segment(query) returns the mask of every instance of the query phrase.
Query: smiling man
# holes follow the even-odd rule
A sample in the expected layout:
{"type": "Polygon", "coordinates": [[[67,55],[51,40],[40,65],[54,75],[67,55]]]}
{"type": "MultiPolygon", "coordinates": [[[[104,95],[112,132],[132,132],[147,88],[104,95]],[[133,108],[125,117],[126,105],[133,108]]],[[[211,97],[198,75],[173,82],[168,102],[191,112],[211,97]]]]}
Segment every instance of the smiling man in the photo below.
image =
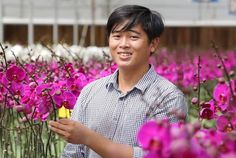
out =
{"type": "Polygon", "coordinates": [[[66,119],[55,121],[49,121],[50,128],[68,142],[61,157],[64,158],[97,158],[101,157],[106,158],[139,158],[143,157],[144,153],[137,143],[136,135],[141,125],[151,119],[169,119],[170,122],[175,122],[185,118],[187,113],[187,105],[183,93],[177,87],[167,80],[156,73],[152,65],[149,64],[149,57],[157,49],[160,37],[164,29],[164,25],[161,17],[159,13],[142,6],[132,5],[126,5],[115,9],[108,19],[107,28],[110,52],[114,62],[118,65],[118,69],[111,75],[92,82],[83,89],[73,110],[72,116],[70,120],[66,119]]]}

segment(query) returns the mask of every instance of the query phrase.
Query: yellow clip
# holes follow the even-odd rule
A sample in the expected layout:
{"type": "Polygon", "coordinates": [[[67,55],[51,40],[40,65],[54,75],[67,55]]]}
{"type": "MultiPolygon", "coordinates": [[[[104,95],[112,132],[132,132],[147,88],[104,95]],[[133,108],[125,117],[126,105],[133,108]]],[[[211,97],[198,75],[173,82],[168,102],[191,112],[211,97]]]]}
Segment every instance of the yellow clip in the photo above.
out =
{"type": "Polygon", "coordinates": [[[70,110],[65,108],[63,105],[59,110],[59,115],[58,113],[59,117],[60,118],[70,118],[70,110]]]}

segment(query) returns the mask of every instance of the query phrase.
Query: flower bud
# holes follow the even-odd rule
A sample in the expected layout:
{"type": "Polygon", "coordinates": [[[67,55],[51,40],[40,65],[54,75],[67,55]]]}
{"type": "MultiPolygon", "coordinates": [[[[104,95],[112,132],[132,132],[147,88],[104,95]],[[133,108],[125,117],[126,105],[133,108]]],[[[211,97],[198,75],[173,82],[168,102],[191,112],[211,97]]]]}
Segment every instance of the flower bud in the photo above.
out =
{"type": "Polygon", "coordinates": [[[225,83],[225,79],[223,77],[219,77],[221,78],[218,78],[218,82],[222,84],[225,83]]]}
{"type": "Polygon", "coordinates": [[[221,69],[222,65],[221,64],[217,64],[217,68],[221,69]]]}
{"type": "Polygon", "coordinates": [[[235,74],[233,70],[232,69],[229,73],[230,77],[233,77],[235,74]]]}
{"type": "Polygon", "coordinates": [[[195,105],[196,104],[198,103],[198,98],[194,97],[193,99],[192,97],[191,103],[195,105]]]}

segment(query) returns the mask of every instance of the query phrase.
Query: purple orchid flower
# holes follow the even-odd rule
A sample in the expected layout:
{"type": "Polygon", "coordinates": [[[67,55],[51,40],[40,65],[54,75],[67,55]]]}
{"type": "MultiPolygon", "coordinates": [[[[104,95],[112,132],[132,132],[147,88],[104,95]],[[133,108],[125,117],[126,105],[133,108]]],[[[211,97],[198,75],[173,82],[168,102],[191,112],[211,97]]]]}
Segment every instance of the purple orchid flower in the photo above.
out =
{"type": "MultiPolygon", "coordinates": [[[[158,122],[154,120],[150,120],[152,121],[149,121],[141,127],[141,128],[137,136],[140,146],[145,150],[147,150],[151,152],[156,152],[161,157],[165,155],[165,153],[168,153],[169,147],[171,142],[170,129],[170,125],[167,120],[162,121],[158,122]]],[[[149,153],[152,155],[147,155],[148,157],[152,157],[153,153],[149,153]]]]}
{"type": "Polygon", "coordinates": [[[26,71],[25,73],[24,69],[21,68],[14,65],[12,66],[11,67],[7,69],[6,74],[7,79],[10,81],[22,82],[25,78],[26,76],[26,71]]]}
{"type": "Polygon", "coordinates": [[[215,86],[213,94],[214,99],[217,101],[217,105],[220,109],[221,108],[222,111],[225,111],[227,108],[229,104],[230,97],[230,93],[229,86],[225,83],[219,83],[215,86]]]}
{"type": "Polygon", "coordinates": [[[201,108],[200,113],[199,113],[201,118],[211,120],[209,119],[213,119],[215,111],[215,107],[214,102],[215,101],[211,100],[210,101],[205,103],[201,105],[201,108]]]}
{"type": "Polygon", "coordinates": [[[219,131],[226,132],[232,132],[230,131],[236,130],[236,113],[232,113],[234,112],[230,113],[224,114],[220,116],[216,119],[216,126],[219,131]]]}
{"type": "Polygon", "coordinates": [[[73,109],[74,106],[76,102],[76,97],[73,93],[66,91],[64,92],[59,92],[54,94],[53,96],[53,100],[55,101],[57,108],[61,108],[63,106],[67,109],[73,109]]]}

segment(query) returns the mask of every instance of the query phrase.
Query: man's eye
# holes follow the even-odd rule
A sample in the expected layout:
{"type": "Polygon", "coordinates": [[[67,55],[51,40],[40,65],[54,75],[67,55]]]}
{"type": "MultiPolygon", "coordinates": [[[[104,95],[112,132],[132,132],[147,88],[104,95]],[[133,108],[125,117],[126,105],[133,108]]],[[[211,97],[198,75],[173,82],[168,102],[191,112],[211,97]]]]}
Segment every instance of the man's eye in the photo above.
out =
{"type": "Polygon", "coordinates": [[[130,36],[131,39],[138,39],[140,37],[136,36],[130,36]]]}
{"type": "Polygon", "coordinates": [[[116,39],[120,38],[120,35],[112,35],[112,37],[116,39]]]}

